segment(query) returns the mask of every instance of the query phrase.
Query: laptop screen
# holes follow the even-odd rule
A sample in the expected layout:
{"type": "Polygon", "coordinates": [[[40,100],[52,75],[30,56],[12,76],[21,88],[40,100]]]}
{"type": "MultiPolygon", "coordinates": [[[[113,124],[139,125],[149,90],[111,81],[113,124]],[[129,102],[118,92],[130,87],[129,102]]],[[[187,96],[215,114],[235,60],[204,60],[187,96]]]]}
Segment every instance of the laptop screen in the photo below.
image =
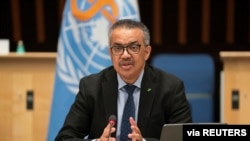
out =
{"type": "Polygon", "coordinates": [[[182,141],[183,139],[182,130],[183,132],[183,124],[166,124],[164,125],[163,125],[161,133],[160,141],[182,141]]]}

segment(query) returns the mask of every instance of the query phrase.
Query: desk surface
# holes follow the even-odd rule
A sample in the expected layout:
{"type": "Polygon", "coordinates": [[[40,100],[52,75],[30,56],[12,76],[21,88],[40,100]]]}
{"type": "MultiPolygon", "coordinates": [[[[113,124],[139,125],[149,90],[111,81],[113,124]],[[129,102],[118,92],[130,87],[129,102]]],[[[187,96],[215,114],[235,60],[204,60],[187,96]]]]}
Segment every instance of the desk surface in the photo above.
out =
{"type": "Polygon", "coordinates": [[[250,52],[248,51],[222,51],[221,50],[220,55],[222,59],[227,58],[250,58],[250,52]]]}
{"type": "Polygon", "coordinates": [[[14,52],[10,52],[9,54],[4,55],[0,55],[0,58],[56,58],[57,54],[56,52],[27,52],[23,54],[18,54],[14,52]]]}

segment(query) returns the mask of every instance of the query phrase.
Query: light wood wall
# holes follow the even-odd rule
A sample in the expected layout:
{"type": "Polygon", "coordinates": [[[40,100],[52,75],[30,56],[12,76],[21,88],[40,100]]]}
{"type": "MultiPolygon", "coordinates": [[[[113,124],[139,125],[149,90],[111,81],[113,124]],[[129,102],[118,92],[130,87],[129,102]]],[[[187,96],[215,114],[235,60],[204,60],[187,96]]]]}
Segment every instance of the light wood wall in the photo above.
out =
{"type": "Polygon", "coordinates": [[[0,120],[0,128],[1,140],[6,141],[44,141],[46,140],[48,124],[49,122],[50,109],[52,98],[52,92],[54,84],[54,80],[56,53],[27,53],[23,55],[18,55],[12,52],[11,54],[3,56],[0,55],[0,113],[1,113],[0,120]],[[27,109],[27,91],[33,91],[34,96],[33,103],[33,109],[27,109]]]}
{"type": "Polygon", "coordinates": [[[221,82],[223,83],[221,89],[222,89],[221,98],[221,112],[222,116],[221,121],[222,122],[230,124],[249,124],[250,122],[250,86],[250,52],[221,52],[220,55],[223,62],[223,68],[224,68],[222,80],[221,82]],[[240,107],[233,107],[233,99],[236,100],[238,99],[238,106],[240,107]],[[236,90],[237,92],[238,90],[239,97],[233,97],[232,93],[236,90]]]}

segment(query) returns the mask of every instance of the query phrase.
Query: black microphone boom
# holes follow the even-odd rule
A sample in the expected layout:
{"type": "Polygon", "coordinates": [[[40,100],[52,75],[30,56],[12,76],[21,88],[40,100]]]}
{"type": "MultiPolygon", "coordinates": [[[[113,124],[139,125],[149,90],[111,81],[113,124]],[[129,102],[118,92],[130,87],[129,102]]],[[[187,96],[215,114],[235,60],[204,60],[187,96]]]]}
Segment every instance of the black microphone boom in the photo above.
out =
{"type": "Polygon", "coordinates": [[[116,116],[115,115],[111,115],[109,118],[109,122],[113,127],[115,125],[116,121],[116,116]]]}

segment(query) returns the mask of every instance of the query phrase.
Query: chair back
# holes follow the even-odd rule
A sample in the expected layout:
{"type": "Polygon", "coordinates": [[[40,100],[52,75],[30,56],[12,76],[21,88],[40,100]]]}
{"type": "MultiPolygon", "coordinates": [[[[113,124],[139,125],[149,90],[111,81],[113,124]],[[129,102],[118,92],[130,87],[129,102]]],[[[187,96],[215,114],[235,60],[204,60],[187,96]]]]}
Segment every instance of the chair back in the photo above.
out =
{"type": "Polygon", "coordinates": [[[175,54],[165,53],[163,54],[158,54],[152,58],[152,65],[165,71],[175,75],[183,80],[185,88],[187,98],[191,106],[192,115],[193,119],[193,122],[200,123],[214,122],[214,103],[215,81],[215,65],[212,56],[205,54],[175,54]]]}

